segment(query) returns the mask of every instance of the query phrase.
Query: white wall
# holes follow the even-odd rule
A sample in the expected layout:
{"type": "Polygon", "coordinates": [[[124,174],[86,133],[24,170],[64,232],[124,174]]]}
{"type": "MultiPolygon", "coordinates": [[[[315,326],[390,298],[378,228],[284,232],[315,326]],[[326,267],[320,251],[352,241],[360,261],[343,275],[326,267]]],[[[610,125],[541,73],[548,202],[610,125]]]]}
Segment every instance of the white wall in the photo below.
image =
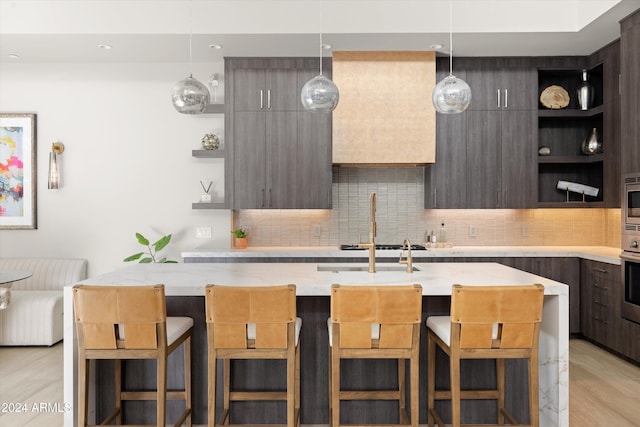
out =
{"type": "MultiPolygon", "coordinates": [[[[198,159],[191,157],[191,150],[201,148],[200,141],[205,132],[216,131],[220,134],[224,124],[222,115],[189,116],[177,113],[171,104],[170,95],[173,84],[187,76],[188,68],[185,64],[151,63],[102,64],[94,63],[1,63],[0,68],[0,112],[32,112],[37,114],[37,230],[0,230],[0,257],[75,257],[88,259],[90,276],[125,266],[121,259],[140,250],[134,235],[139,232],[154,240],[171,232],[174,240],[165,252],[168,257],[179,260],[181,251],[204,247],[225,248],[230,244],[230,212],[226,210],[191,210],[191,203],[198,201],[202,192],[199,181],[214,181],[212,194],[222,199],[224,188],[222,159],[198,159]],[[61,157],[62,185],[59,190],[47,190],[48,154],[55,139],[63,142],[66,150],[61,157]],[[195,239],[195,227],[210,226],[213,230],[213,239],[195,239]]],[[[205,83],[213,72],[223,74],[223,62],[193,65],[194,77],[205,83]]],[[[218,102],[222,102],[224,90],[222,85],[218,90],[218,102]]]]}

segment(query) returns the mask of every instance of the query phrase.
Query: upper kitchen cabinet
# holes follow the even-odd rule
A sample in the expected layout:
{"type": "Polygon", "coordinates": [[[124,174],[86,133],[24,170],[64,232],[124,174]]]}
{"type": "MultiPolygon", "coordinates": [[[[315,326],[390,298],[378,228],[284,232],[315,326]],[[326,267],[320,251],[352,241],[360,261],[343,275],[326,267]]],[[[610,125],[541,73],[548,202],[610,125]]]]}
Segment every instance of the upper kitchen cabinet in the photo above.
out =
{"type": "MultiPolygon", "coordinates": [[[[226,190],[230,195],[231,207],[235,209],[274,209],[305,208],[325,209],[331,207],[331,115],[306,112],[300,103],[300,91],[305,82],[316,74],[319,68],[318,60],[311,58],[225,58],[227,81],[227,113],[224,118],[227,131],[226,190]]],[[[330,73],[330,63],[324,66],[326,73],[330,73]]]]}
{"type": "Polygon", "coordinates": [[[621,21],[621,85],[622,89],[621,102],[621,133],[622,151],[621,172],[624,174],[640,172],[640,81],[639,77],[640,73],[640,11],[636,12],[621,21]]]}
{"type": "Polygon", "coordinates": [[[539,95],[551,87],[561,87],[567,94],[561,97],[558,105],[544,105],[541,100],[538,111],[538,148],[545,150],[538,157],[538,207],[619,207],[619,114],[619,98],[616,94],[619,69],[619,44],[615,42],[588,57],[550,58],[540,58],[538,66],[538,85],[539,95]],[[596,197],[558,189],[558,181],[582,184],[599,189],[596,197]],[[578,99],[578,90],[583,84],[585,73],[593,95],[588,105],[581,105],[578,99]],[[595,128],[603,148],[595,150],[585,150],[582,143],[590,136],[595,128]]]}
{"type": "Polygon", "coordinates": [[[333,79],[340,91],[340,101],[333,114],[333,163],[338,165],[361,166],[411,166],[433,163],[435,156],[435,109],[429,99],[435,85],[435,53],[431,51],[344,51],[333,53],[333,79]]]}
{"type": "Polygon", "coordinates": [[[536,97],[536,73],[534,59],[526,57],[514,57],[512,58],[463,58],[455,62],[457,66],[465,70],[466,80],[472,90],[472,101],[468,109],[472,111],[477,110],[535,110],[537,106],[536,97]]]}
{"type": "MultiPolygon", "coordinates": [[[[451,115],[437,114],[436,163],[425,168],[425,208],[530,208],[535,206],[536,199],[535,140],[535,103],[526,82],[535,74],[535,68],[525,69],[533,63],[527,58],[518,58],[507,60],[488,58],[461,58],[456,62],[455,75],[467,81],[472,89],[472,99],[470,107],[464,113],[451,115]],[[509,76],[509,64],[514,65],[513,76],[509,76]],[[514,103],[516,93],[519,101],[514,103]],[[521,87],[509,82],[518,82],[521,87]]],[[[438,80],[445,77],[448,71],[448,63],[443,57],[437,60],[438,80]]]]}

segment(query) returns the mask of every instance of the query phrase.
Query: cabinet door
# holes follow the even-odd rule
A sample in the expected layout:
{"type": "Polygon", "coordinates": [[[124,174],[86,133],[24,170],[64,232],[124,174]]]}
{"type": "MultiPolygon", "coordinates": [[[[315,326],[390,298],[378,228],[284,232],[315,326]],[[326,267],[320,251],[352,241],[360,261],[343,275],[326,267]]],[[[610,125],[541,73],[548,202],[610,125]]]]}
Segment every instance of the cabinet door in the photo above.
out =
{"type": "Polygon", "coordinates": [[[472,99],[468,110],[475,111],[486,111],[497,110],[501,107],[498,102],[498,91],[502,89],[501,84],[501,73],[498,67],[498,62],[496,58],[464,58],[457,61],[457,66],[466,70],[466,82],[470,86],[472,94],[472,99]]]}
{"type": "Polygon", "coordinates": [[[275,111],[265,113],[266,123],[265,139],[266,143],[266,159],[265,163],[266,173],[266,199],[265,208],[298,208],[297,193],[297,176],[298,166],[296,161],[298,148],[297,133],[297,112],[285,112],[275,111]]]}
{"type": "Polygon", "coordinates": [[[538,101],[537,86],[537,75],[536,68],[531,58],[523,57],[521,58],[502,58],[497,62],[500,70],[501,109],[506,110],[537,110],[538,101]]]}
{"type": "Polygon", "coordinates": [[[522,269],[537,275],[551,279],[565,284],[569,286],[569,333],[581,333],[581,294],[580,271],[580,260],[577,258],[534,258],[534,268],[531,270],[522,269]]]}
{"type": "Polygon", "coordinates": [[[461,209],[467,207],[467,160],[465,126],[467,114],[437,114],[436,121],[436,163],[425,166],[425,192],[424,201],[426,209],[442,208],[447,209],[461,209]]]}
{"type": "Polygon", "coordinates": [[[330,209],[332,205],[332,184],[331,115],[300,111],[298,115],[298,148],[296,164],[298,168],[297,175],[297,207],[303,209],[330,209]]]}
{"type": "Polygon", "coordinates": [[[257,111],[264,110],[267,101],[266,96],[266,75],[264,70],[252,68],[235,68],[233,71],[233,101],[234,111],[257,111]]]}
{"type": "Polygon", "coordinates": [[[297,85],[297,69],[293,68],[277,68],[278,62],[280,60],[275,59],[275,64],[271,66],[276,68],[270,68],[266,71],[266,81],[265,88],[266,92],[265,105],[267,110],[274,111],[297,111],[299,103],[301,105],[300,96],[300,92],[297,85]]]}
{"type": "Polygon", "coordinates": [[[532,208],[536,206],[538,190],[537,185],[537,148],[536,144],[537,138],[536,111],[516,111],[509,110],[501,112],[501,198],[499,208],[532,208]]]}
{"type": "Polygon", "coordinates": [[[500,111],[466,111],[466,149],[467,163],[466,167],[467,179],[467,208],[478,209],[497,208],[499,198],[501,170],[500,111]]]}
{"type": "Polygon", "coordinates": [[[247,112],[235,111],[234,116],[233,133],[234,137],[233,141],[233,201],[232,208],[237,209],[263,208],[267,203],[267,189],[265,183],[266,176],[265,165],[266,154],[265,135],[266,124],[264,112],[247,112]]]}

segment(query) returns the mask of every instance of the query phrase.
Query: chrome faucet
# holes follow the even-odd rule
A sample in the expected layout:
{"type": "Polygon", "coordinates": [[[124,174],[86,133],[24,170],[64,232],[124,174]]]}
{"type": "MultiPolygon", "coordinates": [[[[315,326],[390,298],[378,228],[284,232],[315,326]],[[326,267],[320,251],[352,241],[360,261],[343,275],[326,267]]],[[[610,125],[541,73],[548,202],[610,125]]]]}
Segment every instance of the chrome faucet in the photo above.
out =
{"type": "Polygon", "coordinates": [[[377,233],[375,217],[376,207],[376,194],[374,191],[370,196],[370,204],[369,227],[369,242],[359,242],[358,247],[361,248],[365,248],[369,250],[369,264],[368,273],[376,273],[375,264],[375,238],[377,233]]]}
{"type": "Polygon", "coordinates": [[[407,273],[413,273],[412,258],[411,249],[411,245],[409,239],[405,239],[403,242],[401,251],[400,255],[399,264],[406,264],[407,266],[407,273]],[[405,247],[406,244],[407,250],[407,256],[406,260],[403,260],[403,256],[405,247]]]}

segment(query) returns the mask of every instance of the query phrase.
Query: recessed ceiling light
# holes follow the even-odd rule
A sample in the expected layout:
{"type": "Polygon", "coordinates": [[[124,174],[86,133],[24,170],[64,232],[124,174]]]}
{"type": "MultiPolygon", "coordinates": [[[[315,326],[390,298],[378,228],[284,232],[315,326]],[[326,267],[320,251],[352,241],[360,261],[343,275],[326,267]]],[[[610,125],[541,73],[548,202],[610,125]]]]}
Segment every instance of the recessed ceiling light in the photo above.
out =
{"type": "Polygon", "coordinates": [[[219,44],[210,44],[209,47],[210,48],[214,49],[219,50],[223,48],[223,46],[219,44]]]}
{"type": "Polygon", "coordinates": [[[444,46],[441,44],[434,44],[430,45],[430,48],[435,50],[440,49],[442,49],[444,46]]]}
{"type": "Polygon", "coordinates": [[[112,49],[112,46],[107,44],[100,44],[97,46],[101,49],[108,50],[112,49]]]}
{"type": "Polygon", "coordinates": [[[328,50],[332,49],[332,45],[330,44],[322,44],[321,47],[323,50],[328,50]]]}
{"type": "Polygon", "coordinates": [[[8,56],[7,54],[8,58],[13,59],[18,59],[19,57],[19,55],[15,54],[8,54],[8,56]]]}

